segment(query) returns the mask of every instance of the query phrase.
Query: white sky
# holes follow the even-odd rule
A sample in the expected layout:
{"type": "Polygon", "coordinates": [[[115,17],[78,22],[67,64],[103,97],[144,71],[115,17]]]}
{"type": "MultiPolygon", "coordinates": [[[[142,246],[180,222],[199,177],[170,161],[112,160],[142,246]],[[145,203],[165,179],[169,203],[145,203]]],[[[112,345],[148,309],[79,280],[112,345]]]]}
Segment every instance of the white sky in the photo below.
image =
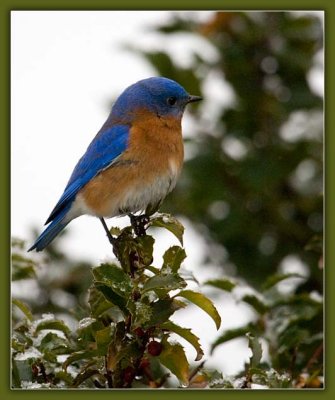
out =
{"type": "MultiPolygon", "coordinates": [[[[13,236],[32,240],[30,229],[35,226],[43,230],[43,224],[61,195],[74,166],[107,117],[106,101],[116,97],[129,85],[138,80],[155,74],[153,68],[141,57],[122,48],[123,43],[136,48],[172,50],[181,66],[191,61],[193,51],[204,52],[208,58],[215,59],[215,50],[203,41],[186,38],[174,43],[147,31],[148,26],[162,23],[171,17],[171,11],[135,11],[16,11],[11,13],[11,126],[12,164],[11,189],[12,203],[11,228],[13,236]]],[[[112,251],[99,221],[90,217],[81,217],[70,223],[70,232],[62,242],[63,247],[71,256],[97,263],[111,257],[112,251]]],[[[185,246],[188,254],[185,264],[201,282],[214,277],[220,272],[214,268],[202,269],[201,264],[204,254],[204,244],[186,220],[185,246]]],[[[242,368],[249,354],[245,344],[238,340],[218,347],[208,365],[221,365],[224,373],[233,374],[242,368]]],[[[192,328],[201,339],[204,349],[208,351],[209,345],[217,336],[214,323],[200,310],[192,306],[190,311],[176,313],[175,321],[183,326],[192,328]]],[[[250,319],[251,313],[237,305],[230,299],[216,291],[218,296],[215,301],[223,320],[222,329],[240,326],[250,319]]],[[[214,103],[231,101],[233,95],[227,86],[218,87],[215,83],[211,86],[212,99],[208,99],[206,111],[214,110],[214,103]]],[[[177,241],[168,233],[164,232],[159,236],[155,259],[159,260],[164,250],[177,241]]],[[[190,135],[192,125],[186,114],[184,121],[184,136],[190,135]]],[[[201,11],[193,15],[200,19],[207,18],[211,12],[201,11]]],[[[123,225],[122,219],[115,219],[108,224],[123,225]]],[[[191,360],[195,352],[185,343],[191,360]]],[[[206,360],[210,355],[206,351],[206,360]]],[[[314,79],[321,79],[319,74],[314,79]]],[[[204,87],[205,94],[209,87],[204,87]]]]}

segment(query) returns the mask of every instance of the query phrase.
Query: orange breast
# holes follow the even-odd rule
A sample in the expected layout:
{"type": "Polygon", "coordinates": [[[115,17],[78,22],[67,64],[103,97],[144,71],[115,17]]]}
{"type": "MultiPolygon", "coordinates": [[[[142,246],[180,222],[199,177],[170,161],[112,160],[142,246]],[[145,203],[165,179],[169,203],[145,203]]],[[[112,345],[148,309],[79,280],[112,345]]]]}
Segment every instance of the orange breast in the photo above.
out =
{"type": "Polygon", "coordinates": [[[79,195],[94,215],[109,217],[125,212],[133,212],[145,209],[147,205],[163,199],[174,186],[181,169],[183,161],[183,144],[181,132],[181,121],[174,118],[162,118],[144,111],[136,115],[136,119],[130,131],[129,147],[115,163],[94,178],[80,191],[79,195]]]}

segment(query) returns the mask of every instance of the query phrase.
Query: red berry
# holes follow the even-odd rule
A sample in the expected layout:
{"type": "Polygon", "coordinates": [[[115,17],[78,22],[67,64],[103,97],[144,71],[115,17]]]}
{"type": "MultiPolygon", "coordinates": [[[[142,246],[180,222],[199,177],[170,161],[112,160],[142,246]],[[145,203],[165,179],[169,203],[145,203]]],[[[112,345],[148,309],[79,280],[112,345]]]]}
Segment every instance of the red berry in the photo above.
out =
{"type": "Polygon", "coordinates": [[[150,360],[147,358],[142,358],[140,362],[139,368],[143,370],[149,367],[150,365],[150,360]]]}
{"type": "Polygon", "coordinates": [[[138,327],[134,329],[134,333],[139,337],[143,337],[145,335],[145,331],[140,327],[138,327]]]}
{"type": "Polygon", "coordinates": [[[161,343],[154,340],[148,344],[147,350],[148,348],[148,353],[153,356],[159,356],[163,348],[161,343]]]}
{"type": "Polygon", "coordinates": [[[128,384],[132,382],[135,377],[135,369],[133,367],[129,366],[128,367],[127,366],[123,372],[123,378],[124,382],[128,384]]]}

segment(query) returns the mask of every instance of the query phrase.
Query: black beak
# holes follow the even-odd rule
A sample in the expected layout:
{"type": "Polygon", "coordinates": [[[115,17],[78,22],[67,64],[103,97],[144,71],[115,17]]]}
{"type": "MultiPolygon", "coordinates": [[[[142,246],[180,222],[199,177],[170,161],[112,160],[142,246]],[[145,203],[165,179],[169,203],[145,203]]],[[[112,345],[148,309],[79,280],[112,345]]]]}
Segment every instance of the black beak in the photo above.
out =
{"type": "Polygon", "coordinates": [[[188,98],[188,103],[196,102],[202,100],[202,97],[200,96],[196,96],[190,95],[188,98]]]}

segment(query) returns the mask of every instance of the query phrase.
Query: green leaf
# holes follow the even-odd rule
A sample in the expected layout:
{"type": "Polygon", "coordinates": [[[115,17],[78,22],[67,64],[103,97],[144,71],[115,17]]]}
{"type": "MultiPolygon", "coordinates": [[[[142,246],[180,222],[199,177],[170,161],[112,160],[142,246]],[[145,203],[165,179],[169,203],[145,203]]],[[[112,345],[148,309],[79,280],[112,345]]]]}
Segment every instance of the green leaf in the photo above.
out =
{"type": "Polygon", "coordinates": [[[99,376],[105,379],[100,373],[99,370],[91,368],[89,368],[81,372],[76,376],[71,385],[71,388],[76,388],[82,383],[93,376],[99,376]]]}
{"type": "Polygon", "coordinates": [[[268,311],[269,307],[258,297],[254,295],[251,294],[245,295],[240,299],[251,306],[261,315],[262,315],[268,311]]]}
{"type": "Polygon", "coordinates": [[[70,329],[65,324],[62,320],[53,319],[49,319],[47,320],[43,320],[39,323],[38,323],[36,327],[35,332],[36,333],[42,330],[57,330],[62,331],[67,337],[70,333],[70,329]]]}
{"type": "Polygon", "coordinates": [[[221,324],[221,318],[217,310],[211,300],[202,294],[203,293],[196,292],[189,290],[185,290],[180,292],[174,297],[180,296],[185,298],[202,309],[212,318],[216,325],[216,328],[219,329],[221,324]]]}
{"type": "Polygon", "coordinates": [[[250,367],[252,368],[256,368],[260,363],[262,356],[262,347],[260,342],[258,338],[254,336],[249,332],[246,335],[248,339],[248,345],[251,350],[252,354],[250,358],[250,367]]]}
{"type": "Polygon", "coordinates": [[[89,289],[89,299],[88,301],[90,305],[91,313],[93,317],[98,317],[111,308],[115,306],[114,305],[106,299],[104,295],[95,287],[94,286],[89,289]]]}
{"type": "Polygon", "coordinates": [[[106,299],[114,305],[119,307],[121,311],[125,314],[126,314],[130,313],[127,307],[128,300],[123,297],[120,296],[116,293],[115,293],[111,287],[103,283],[95,281],[97,282],[94,283],[96,288],[104,295],[106,299]]]}
{"type": "Polygon", "coordinates": [[[69,352],[70,351],[69,346],[69,344],[67,340],[52,332],[49,332],[48,334],[44,336],[38,348],[42,353],[46,353],[51,352],[55,354],[65,354],[69,352]]]}
{"type": "Polygon", "coordinates": [[[107,352],[108,346],[112,339],[112,336],[113,330],[111,325],[107,326],[107,327],[100,330],[96,331],[95,336],[95,338],[97,346],[97,350],[100,355],[105,355],[107,352]]]}
{"type": "Polygon", "coordinates": [[[119,267],[113,264],[102,264],[98,267],[96,267],[92,270],[95,280],[108,286],[118,295],[124,298],[128,298],[131,294],[132,288],[132,283],[130,277],[119,267]]]}
{"type": "Polygon", "coordinates": [[[153,249],[154,241],[153,237],[149,235],[147,235],[140,237],[136,237],[135,242],[136,240],[137,246],[137,251],[139,259],[140,266],[145,267],[149,266],[152,263],[153,259],[153,249]]]}
{"type": "Polygon", "coordinates": [[[18,307],[20,309],[30,322],[34,321],[33,320],[33,316],[29,307],[27,304],[18,299],[12,299],[12,303],[18,307]]]}
{"type": "Polygon", "coordinates": [[[165,275],[161,274],[160,275],[156,275],[149,279],[147,281],[144,285],[142,290],[143,292],[144,293],[150,290],[161,289],[159,288],[164,289],[172,290],[184,288],[187,285],[185,281],[177,274],[169,274],[165,275]]]}
{"type": "Polygon", "coordinates": [[[12,253],[12,279],[13,281],[27,279],[35,278],[36,276],[35,270],[36,264],[32,259],[25,257],[20,254],[16,253],[12,253]]]}
{"type": "Polygon", "coordinates": [[[286,274],[278,274],[272,275],[267,279],[263,285],[263,291],[268,290],[274,286],[278,283],[286,279],[291,278],[300,278],[305,279],[307,278],[297,273],[288,273],[286,274]]]}
{"type": "Polygon", "coordinates": [[[171,344],[166,340],[162,341],[163,349],[159,357],[160,362],[174,374],[184,385],[188,385],[189,368],[189,364],[185,355],[183,347],[179,344],[171,344]]]}
{"type": "Polygon", "coordinates": [[[161,213],[156,216],[152,216],[150,220],[150,226],[159,227],[165,228],[175,235],[181,244],[182,246],[183,244],[183,240],[184,228],[182,224],[175,218],[172,216],[168,214],[163,214],[161,213]]]}
{"type": "Polygon", "coordinates": [[[79,350],[81,351],[74,352],[66,359],[62,366],[65,371],[66,371],[68,366],[73,363],[84,359],[91,359],[96,356],[98,355],[98,354],[97,350],[79,350]]]}
{"type": "Polygon", "coordinates": [[[141,302],[136,302],[135,305],[135,311],[133,316],[133,320],[132,322],[133,328],[141,327],[145,325],[145,323],[149,321],[151,319],[152,315],[152,307],[149,305],[145,304],[141,302]]]}
{"type": "Polygon", "coordinates": [[[210,285],[217,288],[225,291],[230,292],[236,287],[236,283],[235,283],[228,279],[218,279],[214,280],[209,280],[204,283],[206,285],[210,285]]]}
{"type": "Polygon", "coordinates": [[[160,325],[163,330],[167,330],[176,333],[190,343],[195,349],[197,354],[195,360],[196,361],[198,361],[203,357],[204,353],[199,342],[199,338],[195,335],[192,333],[191,329],[184,328],[177,325],[171,321],[168,321],[160,325]]]}
{"type": "Polygon", "coordinates": [[[172,314],[176,311],[186,306],[185,303],[178,301],[174,299],[165,299],[163,300],[159,300],[155,302],[151,305],[152,310],[152,314],[149,320],[145,324],[145,328],[148,328],[152,326],[158,325],[167,321],[172,314]]]}
{"type": "Polygon", "coordinates": [[[228,341],[232,340],[236,338],[243,337],[249,332],[255,330],[253,324],[248,324],[248,325],[241,327],[233,329],[227,330],[220,336],[218,337],[212,345],[211,349],[211,353],[213,352],[216,347],[228,341]]]}
{"type": "Polygon", "coordinates": [[[186,257],[186,253],[184,249],[179,246],[171,246],[165,253],[163,257],[164,262],[162,267],[162,271],[169,271],[169,270],[175,273],[179,270],[181,264],[186,257]]]}

